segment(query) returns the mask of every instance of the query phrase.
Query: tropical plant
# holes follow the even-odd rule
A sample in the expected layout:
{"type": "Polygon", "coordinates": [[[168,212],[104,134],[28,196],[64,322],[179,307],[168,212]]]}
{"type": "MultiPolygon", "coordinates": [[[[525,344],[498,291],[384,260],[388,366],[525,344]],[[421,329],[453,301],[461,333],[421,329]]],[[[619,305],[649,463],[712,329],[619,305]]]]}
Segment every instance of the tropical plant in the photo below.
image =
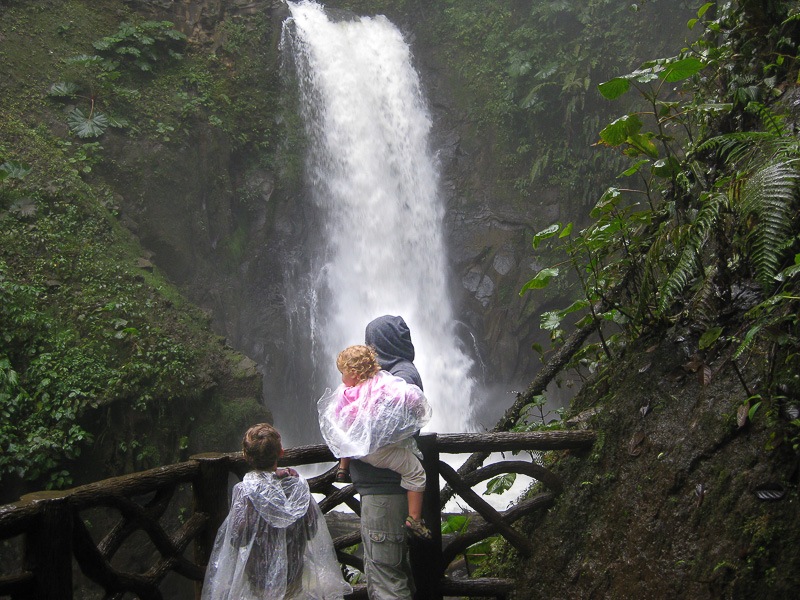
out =
{"type": "Polygon", "coordinates": [[[7,161],[0,164],[0,208],[14,201],[16,197],[17,188],[17,184],[27,176],[30,172],[31,168],[16,161],[7,161]]]}
{"type": "MultiPolygon", "coordinates": [[[[614,174],[619,159],[607,155],[600,160],[592,150],[599,124],[607,119],[610,109],[593,98],[594,86],[622,67],[627,57],[640,55],[644,48],[660,47],[675,34],[670,27],[662,28],[657,37],[643,32],[637,5],[597,0],[578,2],[553,1],[526,3],[487,2],[483,0],[450,0],[433,4],[444,6],[442,14],[431,20],[440,26],[435,34],[454,70],[470,89],[465,110],[473,121],[485,126],[500,173],[519,195],[526,196],[552,186],[569,192],[571,202],[590,203],[599,182],[614,174]]],[[[682,9],[675,3],[657,8],[666,21],[674,22],[682,9]]]]}
{"type": "Polygon", "coordinates": [[[726,196],[739,222],[747,225],[749,232],[744,232],[743,241],[756,278],[768,293],[778,284],[776,277],[787,256],[787,250],[791,248],[797,225],[797,193],[800,182],[800,142],[781,122],[782,118],[757,102],[750,107],[759,112],[768,130],[727,134],[713,138],[698,147],[697,152],[713,149],[726,164],[736,170],[727,182],[726,196]]]}
{"type": "Polygon", "coordinates": [[[104,60],[111,63],[115,60],[130,64],[139,70],[145,72],[152,71],[153,67],[162,57],[167,56],[174,59],[182,59],[182,54],[178,51],[186,41],[186,35],[174,29],[173,23],[166,21],[145,21],[137,24],[122,22],[115,33],[95,41],[92,45],[104,56],[104,60]]]}
{"type": "MultiPolygon", "coordinates": [[[[31,201],[36,211],[28,215],[12,208],[0,217],[0,349],[0,478],[13,477],[50,487],[70,484],[69,463],[80,455],[90,441],[89,426],[99,429],[89,416],[108,410],[113,403],[134,411],[164,410],[174,397],[194,398],[204,384],[197,372],[195,351],[185,345],[174,323],[167,332],[154,315],[157,304],[139,281],[123,270],[114,256],[108,256],[108,219],[100,212],[79,209],[80,200],[63,204],[50,197],[37,196],[31,201]],[[40,251],[58,247],[58,253],[40,251]]],[[[143,437],[138,438],[144,449],[133,455],[131,464],[147,468],[158,462],[143,437]]]]}
{"type": "Polygon", "coordinates": [[[30,172],[31,168],[14,161],[8,161],[0,164],[0,182],[1,182],[7,179],[22,179],[30,172]]]}
{"type": "MultiPolygon", "coordinates": [[[[785,111],[777,101],[786,83],[798,80],[797,19],[789,2],[771,3],[772,19],[756,21],[747,13],[753,7],[745,2],[718,7],[709,3],[700,8],[690,27],[704,26],[706,34],[675,57],[645,62],[639,69],[599,85],[600,94],[612,100],[635,88],[648,108],[619,117],[600,131],[600,145],[617,149],[632,162],[619,178],[638,178],[639,185],[609,187],[589,214],[593,223],[577,233],[571,224],[555,224],[534,235],[533,248],[558,240],[567,257],[561,264],[546,266],[525,285],[521,293],[540,288],[571,271],[579,283],[582,297],[566,309],[546,313],[542,327],[559,332],[567,315],[584,313],[576,324],[596,323],[604,356],[613,356],[615,345],[627,343],[647,328],[682,321],[700,332],[717,332],[705,338],[708,346],[738,338],[719,334],[734,295],[751,280],[757,282],[764,305],[761,318],[789,325],[786,320],[796,307],[799,239],[798,194],[800,187],[800,143],[786,122],[785,111]],[[620,333],[608,336],[605,323],[613,323],[620,333]],[[758,44],[752,39],[754,24],[762,28],[758,44]]],[[[756,323],[740,343],[749,345],[763,328],[756,323]]]]}
{"type": "Polygon", "coordinates": [[[183,55],[177,51],[186,40],[186,36],[173,28],[173,24],[167,21],[145,21],[138,24],[123,22],[115,33],[93,42],[93,46],[98,53],[91,55],[84,54],[71,57],[65,61],[70,79],[52,84],[48,92],[50,97],[70,100],[81,99],[88,103],[88,108],[73,107],[68,114],[67,123],[71,132],[81,138],[98,138],[110,127],[125,127],[128,123],[123,119],[114,117],[105,110],[98,110],[99,102],[109,106],[117,99],[135,99],[138,95],[137,90],[122,87],[117,83],[127,72],[150,73],[158,61],[165,58],[180,59],[183,55]]]}
{"type": "MultiPolygon", "coordinates": [[[[499,536],[492,536],[469,546],[462,554],[465,561],[465,565],[468,571],[484,562],[488,556],[492,555],[492,543],[498,540],[499,536]]],[[[467,532],[471,518],[467,515],[450,515],[441,525],[441,532],[445,535],[449,534],[458,536],[467,532]]]]}

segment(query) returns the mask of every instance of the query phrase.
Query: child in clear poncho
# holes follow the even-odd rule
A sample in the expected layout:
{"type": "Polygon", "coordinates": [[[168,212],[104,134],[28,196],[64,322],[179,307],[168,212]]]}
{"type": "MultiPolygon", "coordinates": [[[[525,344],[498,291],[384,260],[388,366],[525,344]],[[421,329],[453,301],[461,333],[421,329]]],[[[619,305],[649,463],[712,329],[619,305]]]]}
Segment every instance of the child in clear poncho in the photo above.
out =
{"type": "Polygon", "coordinates": [[[331,538],[322,514],[311,493],[307,482],[292,469],[277,469],[277,459],[283,455],[280,434],[269,424],[260,424],[248,429],[243,440],[243,452],[252,469],[233,489],[230,512],[218,531],[208,565],[202,592],[202,600],[254,600],[258,599],[283,600],[339,600],[353,589],[343,580],[331,538]]]}
{"type": "Polygon", "coordinates": [[[422,508],[426,479],[415,440],[412,436],[431,420],[431,408],[420,388],[382,370],[373,349],[368,346],[356,345],[344,349],[337,358],[337,367],[342,374],[342,384],[335,390],[328,389],[318,402],[321,433],[332,452],[340,461],[336,480],[342,482],[348,481],[349,458],[357,458],[374,466],[393,470],[401,475],[400,485],[408,492],[408,514],[406,526],[411,534],[422,539],[430,539],[431,535],[422,518],[422,508]]]}

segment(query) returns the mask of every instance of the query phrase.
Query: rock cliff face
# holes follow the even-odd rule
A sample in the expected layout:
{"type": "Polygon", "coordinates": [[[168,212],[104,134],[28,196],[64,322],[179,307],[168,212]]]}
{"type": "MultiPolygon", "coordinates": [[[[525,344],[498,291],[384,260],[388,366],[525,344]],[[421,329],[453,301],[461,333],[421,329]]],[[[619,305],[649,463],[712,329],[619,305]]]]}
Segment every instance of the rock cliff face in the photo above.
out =
{"type": "MultiPolygon", "coordinates": [[[[284,394],[294,375],[285,359],[291,311],[283,294],[291,266],[302,263],[304,241],[315,235],[298,171],[276,166],[282,152],[298,152],[298,147],[274,149],[272,156],[243,156],[220,129],[198,125],[189,142],[178,148],[121,141],[113,146],[115,170],[108,175],[116,182],[123,221],[153,253],[152,260],[183,288],[190,299],[211,311],[217,329],[232,345],[257,361],[267,379],[267,403],[284,394]]],[[[443,59],[441,46],[430,28],[421,27],[417,15],[402,10],[389,16],[402,27],[411,44],[433,115],[433,144],[440,162],[441,190],[447,208],[445,222],[451,270],[447,275],[465,346],[473,349],[487,409],[480,419],[489,428],[510,402],[507,392],[525,387],[538,370],[538,357],[530,350],[532,343],[545,341],[536,316],[548,303],[548,295],[519,297],[519,290],[538,268],[529,246],[531,234],[555,221],[581,220],[586,208],[581,199],[557,188],[534,189],[525,199],[502,180],[490,132],[465,115],[464,97],[470,91],[443,59]]],[[[171,20],[196,43],[212,52],[224,47],[233,23],[252,33],[251,18],[268,13],[272,31],[260,41],[267,56],[261,62],[277,86],[282,85],[278,76],[280,27],[288,9],[279,1],[248,2],[229,0],[134,0],[127,3],[148,18],[171,20]]],[[[298,134],[291,125],[292,107],[284,102],[292,90],[281,88],[282,106],[275,106],[275,125],[288,137],[298,134]]],[[[346,2],[327,2],[327,6],[344,6],[346,2]]]]}
{"type": "Polygon", "coordinates": [[[149,18],[171,20],[194,42],[215,47],[219,45],[224,34],[218,31],[218,27],[225,19],[253,15],[267,11],[275,11],[279,13],[286,10],[285,4],[280,0],[128,0],[127,4],[137,12],[149,18]]]}
{"type": "MultiPolygon", "coordinates": [[[[265,376],[267,405],[282,395],[294,376],[287,347],[290,312],[281,291],[286,288],[287,266],[303,262],[302,248],[315,234],[304,198],[301,181],[275,169],[260,166],[276,160],[240,155],[226,132],[202,123],[192,129],[190,141],[177,145],[108,134],[104,145],[110,159],[101,174],[116,189],[121,222],[136,235],[149,254],[147,258],[164,271],[195,302],[212,313],[215,328],[232,346],[256,360],[265,376]]],[[[443,190],[448,207],[446,222],[450,253],[452,287],[465,341],[479,353],[486,382],[523,383],[533,371],[530,352],[519,350],[528,346],[536,323],[524,318],[531,307],[516,294],[528,272],[526,235],[529,231],[527,208],[500,207],[493,195],[491,173],[483,178],[475,174],[484,159],[481,148],[465,148],[460,130],[467,125],[447,116],[458,112],[434,62],[421,61],[436,116],[436,144],[440,149],[443,190]]],[[[269,14],[270,32],[262,41],[268,57],[259,64],[274,69],[263,77],[281,85],[278,77],[280,25],[289,12],[283,2],[187,1],[135,0],[127,4],[146,18],[172,21],[197,46],[213,52],[225,45],[229,22],[239,24],[253,36],[252,17],[269,14]]]]}
{"type": "MultiPolygon", "coordinates": [[[[113,187],[122,224],[135,234],[148,253],[148,258],[185,292],[188,298],[211,313],[215,330],[224,336],[231,346],[253,358],[263,368],[268,362],[270,371],[281,372],[282,366],[272,364],[283,356],[281,340],[285,339],[286,312],[279,292],[284,265],[291,260],[283,240],[296,240],[307,234],[291,182],[278,183],[279,173],[260,165],[266,157],[244,156],[224,129],[196,122],[186,139],[178,144],[110,134],[104,142],[108,158],[99,174],[113,187]]],[[[267,86],[275,76],[281,22],[287,11],[282,2],[200,1],[165,2],[158,0],[134,0],[127,4],[147,19],[169,20],[188,37],[196,51],[226,54],[221,48],[227,44],[229,32],[222,24],[239,23],[253,36],[261,35],[266,57],[256,64],[265,71],[261,77],[267,86]],[[261,18],[266,14],[270,23],[258,33],[249,19],[255,15],[261,18]]]]}
{"type": "MultiPolygon", "coordinates": [[[[286,267],[304,259],[296,254],[308,236],[313,236],[300,182],[250,156],[238,155],[225,132],[199,124],[190,134],[190,140],[179,147],[115,136],[104,144],[111,159],[104,175],[116,190],[122,223],[134,233],[151,253],[150,259],[184,290],[189,298],[212,313],[216,329],[234,346],[258,362],[267,377],[266,400],[281,392],[280,379],[288,378],[285,358],[289,313],[280,290],[285,287],[286,267]]],[[[473,125],[460,117],[454,88],[457,84],[433,54],[417,58],[434,116],[434,142],[440,160],[442,191],[447,207],[445,223],[452,271],[448,274],[465,343],[474,350],[483,371],[476,375],[489,386],[500,383],[500,406],[484,418],[488,427],[507,401],[502,392],[524,385],[535,374],[536,364],[528,348],[539,332],[531,299],[517,296],[533,267],[527,244],[532,230],[560,216],[557,192],[541,195],[549,202],[521,203],[497,189],[490,150],[475,141],[473,125]]],[[[288,11],[282,2],[133,0],[127,4],[147,18],[170,20],[194,42],[213,52],[225,43],[225,23],[236,22],[248,27],[250,16],[267,13],[272,24],[270,37],[262,41],[271,57],[262,64],[278,65],[280,25],[288,11]]],[[[415,53],[434,52],[419,39],[415,53]]]]}

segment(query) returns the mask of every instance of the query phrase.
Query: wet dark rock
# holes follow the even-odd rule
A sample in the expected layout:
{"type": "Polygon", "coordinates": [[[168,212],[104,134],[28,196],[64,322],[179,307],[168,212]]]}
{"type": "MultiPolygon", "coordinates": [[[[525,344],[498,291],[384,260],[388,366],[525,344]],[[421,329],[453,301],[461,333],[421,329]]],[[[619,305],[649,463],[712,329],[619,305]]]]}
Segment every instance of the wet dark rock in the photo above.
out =
{"type": "Polygon", "coordinates": [[[641,443],[645,440],[645,435],[644,431],[640,430],[634,433],[630,440],[628,444],[628,453],[632,456],[639,456],[642,451],[641,443]]]}
{"type": "MultiPolygon", "coordinates": [[[[565,483],[565,490],[552,510],[526,520],[521,529],[537,542],[533,557],[523,562],[511,561],[501,575],[520,577],[515,597],[519,600],[593,598],[637,598],[709,600],[763,598],[794,599],[800,556],[795,540],[800,539],[800,522],[797,518],[798,485],[786,486],[784,482],[797,480],[797,456],[786,441],[777,445],[767,418],[757,418],[741,431],[734,420],[738,407],[746,404],[747,396],[733,368],[722,359],[709,361],[715,376],[705,388],[696,377],[673,378],[673,369],[687,360],[674,352],[674,341],[662,336],[652,351],[653,340],[644,340],[603,377],[608,380],[608,392],[599,397],[591,384],[573,401],[576,414],[602,407],[591,419],[591,428],[603,434],[588,457],[563,456],[554,467],[565,483]],[[641,416],[642,397],[648,399],[653,409],[644,421],[641,416]],[[652,365],[644,377],[638,370],[651,361],[652,365]]],[[[754,372],[743,369],[745,380],[752,386],[756,378],[754,372]]]]}

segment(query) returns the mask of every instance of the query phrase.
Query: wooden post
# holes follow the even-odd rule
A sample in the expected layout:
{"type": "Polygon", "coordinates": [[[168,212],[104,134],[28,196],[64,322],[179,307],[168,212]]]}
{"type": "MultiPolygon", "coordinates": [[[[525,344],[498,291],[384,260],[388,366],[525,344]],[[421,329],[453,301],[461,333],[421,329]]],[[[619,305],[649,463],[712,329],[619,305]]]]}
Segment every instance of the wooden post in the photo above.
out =
{"type": "MultiPolygon", "coordinates": [[[[208,563],[218,529],[227,516],[229,508],[228,476],[229,478],[228,459],[225,455],[204,454],[191,457],[195,460],[199,460],[200,472],[193,484],[194,506],[195,513],[203,513],[208,515],[208,520],[203,531],[195,539],[194,547],[195,551],[195,562],[202,567],[206,567],[208,563]]],[[[202,581],[195,584],[195,598],[199,600],[202,592],[202,581]]]]}
{"type": "MultiPolygon", "coordinates": [[[[25,557],[26,569],[34,574],[34,599],[39,600],[73,600],[72,561],[72,534],[73,516],[68,501],[63,497],[35,500],[40,503],[39,514],[34,525],[25,537],[25,557]]],[[[45,491],[42,496],[49,494],[45,491]]]]}
{"type": "Polygon", "coordinates": [[[410,540],[411,560],[416,589],[415,600],[443,600],[439,587],[445,569],[442,563],[441,513],[439,501],[440,492],[439,479],[439,454],[436,443],[437,433],[419,435],[417,442],[423,456],[423,464],[426,474],[426,487],[423,503],[423,517],[432,534],[433,541],[410,540]]]}

